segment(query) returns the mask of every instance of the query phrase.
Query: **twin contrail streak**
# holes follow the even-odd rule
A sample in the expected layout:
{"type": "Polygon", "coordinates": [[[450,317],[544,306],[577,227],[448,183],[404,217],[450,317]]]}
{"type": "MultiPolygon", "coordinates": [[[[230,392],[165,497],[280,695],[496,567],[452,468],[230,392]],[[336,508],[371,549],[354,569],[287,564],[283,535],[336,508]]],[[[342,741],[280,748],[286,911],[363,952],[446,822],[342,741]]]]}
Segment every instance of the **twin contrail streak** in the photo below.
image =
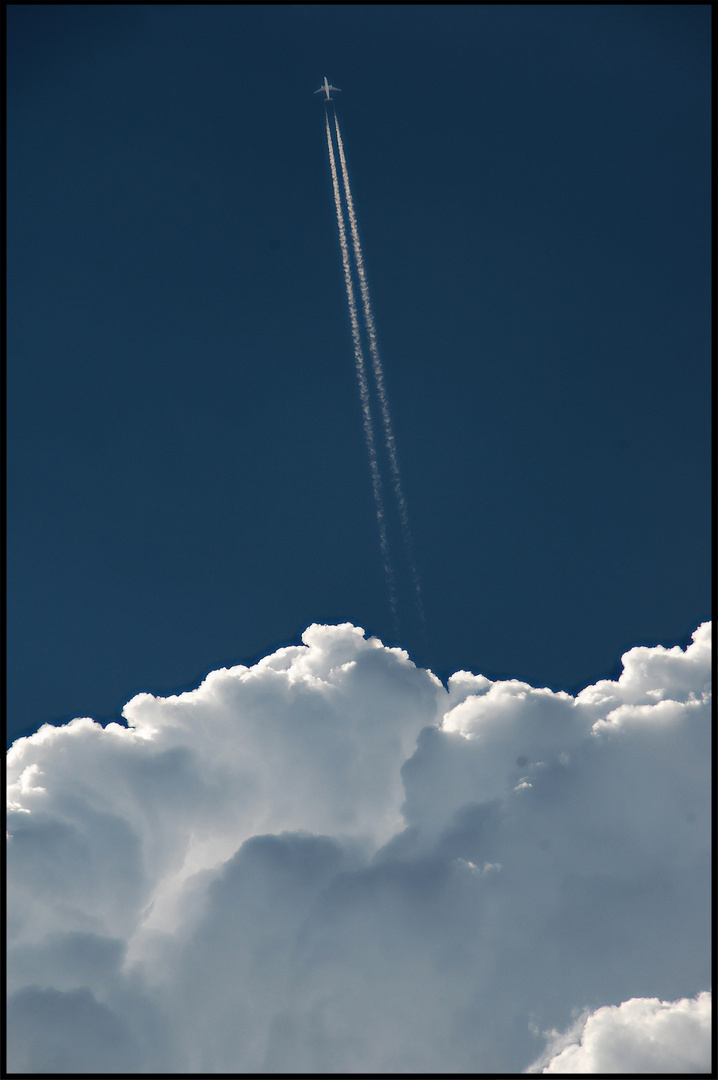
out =
{"type": "MultiPolygon", "coordinates": [[[[381,412],[385,444],[392,478],[392,484],[398,508],[403,540],[414,589],[416,607],[423,622],[424,617],[419,577],[413,555],[413,547],[406,500],[402,488],[397,449],[392,426],[382,364],[378,348],[375,324],[373,316],[357,225],[343,144],[337,119],[335,114],[334,119],[339,157],[354,253],[373,370],[381,412]]],[[[340,215],[335,164],[328,124],[327,132],[334,183],[338,218],[340,215]]],[[[342,222],[339,229],[344,236],[342,247],[343,257],[346,244],[346,231],[342,222]]],[[[345,263],[345,279],[347,276],[347,263],[345,263]]]]}
{"type": "MultiPolygon", "coordinates": [[[[328,117],[325,112],[326,130],[338,227],[354,352],[356,370],[362,408],[364,433],[369,457],[373,492],[380,539],[380,544],[392,613],[396,618],[396,596],[393,570],[390,559],[381,481],[371,410],[365,360],[362,348],[358,315],[350,264],[349,249],[341,201],[338,176],[328,117]]],[[[342,156],[342,169],[344,174],[345,165],[342,156]]],[[[345,186],[348,193],[348,186],[345,178],[345,186]]]]}

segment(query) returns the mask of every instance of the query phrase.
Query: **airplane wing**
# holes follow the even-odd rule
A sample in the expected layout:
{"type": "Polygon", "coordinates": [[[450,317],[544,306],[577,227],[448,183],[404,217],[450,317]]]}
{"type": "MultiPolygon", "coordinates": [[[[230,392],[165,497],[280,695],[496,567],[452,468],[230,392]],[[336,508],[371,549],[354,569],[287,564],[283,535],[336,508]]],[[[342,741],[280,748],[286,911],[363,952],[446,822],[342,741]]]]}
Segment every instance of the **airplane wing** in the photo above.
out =
{"type": "Polygon", "coordinates": [[[318,90],[314,91],[315,94],[322,93],[326,93],[328,100],[333,100],[329,96],[329,91],[341,92],[341,89],[330,85],[325,82],[318,90]]]}

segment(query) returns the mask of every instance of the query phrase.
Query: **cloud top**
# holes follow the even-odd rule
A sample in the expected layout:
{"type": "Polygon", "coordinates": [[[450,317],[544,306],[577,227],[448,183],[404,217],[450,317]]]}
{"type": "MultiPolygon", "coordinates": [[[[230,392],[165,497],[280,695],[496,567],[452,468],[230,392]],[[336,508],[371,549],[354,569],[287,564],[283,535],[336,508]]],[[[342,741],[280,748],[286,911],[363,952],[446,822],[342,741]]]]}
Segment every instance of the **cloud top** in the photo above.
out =
{"type": "Polygon", "coordinates": [[[255,664],[214,671],[192,692],[165,698],[140,693],[124,709],[127,727],[82,718],[17,741],[8,754],[9,1055],[14,1071],[520,1071],[539,1059],[557,1072],[561,1061],[605,1060],[603,1032],[626,1030],[621,1060],[632,1062],[647,1031],[667,1062],[708,1008],[709,965],[710,883],[710,623],[698,628],[687,650],[637,647],[624,654],[620,679],[599,681],[576,696],[459,671],[444,688],[432,673],[349,624],[308,627],[300,644],[281,649],[255,664]],[[547,1059],[542,1031],[565,1031],[577,1009],[585,1026],[547,1059]],[[676,1031],[664,1045],[655,1032],[676,1031]]]}

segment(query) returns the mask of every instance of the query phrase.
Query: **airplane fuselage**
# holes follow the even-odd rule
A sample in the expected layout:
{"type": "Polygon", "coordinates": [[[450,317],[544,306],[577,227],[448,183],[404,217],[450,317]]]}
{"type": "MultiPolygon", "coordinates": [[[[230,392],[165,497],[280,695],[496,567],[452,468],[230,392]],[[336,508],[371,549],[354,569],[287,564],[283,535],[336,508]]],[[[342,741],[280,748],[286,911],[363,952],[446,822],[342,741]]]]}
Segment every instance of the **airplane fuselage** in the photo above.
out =
{"type": "Polygon", "coordinates": [[[329,101],[333,101],[330,95],[330,91],[341,92],[340,88],[337,88],[328,83],[327,77],[324,75],[323,85],[313,93],[318,94],[324,93],[326,95],[324,100],[329,101]]]}

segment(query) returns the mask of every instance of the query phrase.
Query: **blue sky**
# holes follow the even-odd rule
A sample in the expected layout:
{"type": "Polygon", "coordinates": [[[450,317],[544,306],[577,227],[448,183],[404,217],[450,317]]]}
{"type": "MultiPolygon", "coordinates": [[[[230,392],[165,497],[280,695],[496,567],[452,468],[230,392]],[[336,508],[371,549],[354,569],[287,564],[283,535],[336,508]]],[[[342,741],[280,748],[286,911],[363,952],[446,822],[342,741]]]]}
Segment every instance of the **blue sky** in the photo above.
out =
{"type": "Polygon", "coordinates": [[[22,6],[8,9],[9,735],[85,714],[108,722],[134,692],[188,689],[217,664],[244,662],[297,640],[308,623],[350,620],[402,648],[444,678],[459,667],[573,691],[613,671],[622,650],[636,643],[686,644],[697,623],[709,616],[709,9],[705,6],[22,6]],[[406,581],[395,630],[384,583],[353,366],[320,103],[312,94],[324,75],[344,90],[338,102],[423,590],[427,626],[417,626],[406,581]]]}

